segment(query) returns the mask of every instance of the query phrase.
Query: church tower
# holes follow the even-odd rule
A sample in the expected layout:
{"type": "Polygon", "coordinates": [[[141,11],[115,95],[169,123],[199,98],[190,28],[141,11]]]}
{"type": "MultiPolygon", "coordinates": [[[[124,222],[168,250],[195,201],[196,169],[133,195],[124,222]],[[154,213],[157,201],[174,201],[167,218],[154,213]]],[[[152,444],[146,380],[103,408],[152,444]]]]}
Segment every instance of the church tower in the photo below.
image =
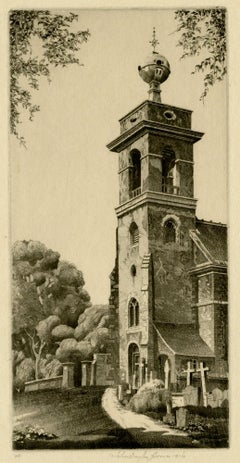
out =
{"type": "MultiPolygon", "coordinates": [[[[189,231],[196,228],[196,201],[194,197],[193,178],[194,171],[193,152],[193,144],[200,140],[203,134],[191,129],[191,117],[192,111],[162,103],[160,85],[170,76],[170,66],[166,58],[155,50],[157,43],[154,32],[152,43],[153,51],[138,68],[139,75],[149,86],[149,98],[120,119],[120,135],[107,146],[112,151],[118,153],[119,165],[119,204],[116,210],[118,222],[118,295],[119,363],[121,379],[131,384],[142,384],[142,376],[151,373],[152,377],[162,377],[166,357],[170,360],[170,383],[176,382],[177,360],[177,350],[170,347],[167,341],[167,333],[176,332],[176,341],[182,338],[182,347],[186,338],[186,330],[196,325],[195,314],[192,305],[192,290],[190,270],[193,264],[192,244],[189,231]]],[[[195,338],[198,348],[198,356],[213,357],[212,352],[203,341],[195,338]]]]}

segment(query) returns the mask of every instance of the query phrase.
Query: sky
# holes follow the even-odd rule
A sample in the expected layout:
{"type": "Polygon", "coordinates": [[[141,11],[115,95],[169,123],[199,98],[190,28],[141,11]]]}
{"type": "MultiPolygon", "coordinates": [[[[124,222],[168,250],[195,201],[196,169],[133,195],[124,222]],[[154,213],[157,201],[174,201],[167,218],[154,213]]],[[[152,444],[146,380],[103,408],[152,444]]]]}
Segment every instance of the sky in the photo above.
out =
{"type": "Polygon", "coordinates": [[[178,36],[174,32],[177,25],[174,19],[174,10],[154,9],[97,10],[74,10],[80,15],[77,28],[90,30],[91,36],[87,44],[83,44],[78,57],[84,65],[52,70],[51,84],[41,78],[40,90],[33,95],[34,102],[42,108],[31,123],[23,114],[20,130],[27,142],[27,150],[11,135],[10,140],[11,186],[11,240],[39,240],[52,249],[60,252],[62,259],[72,262],[83,271],[87,289],[94,303],[107,303],[109,295],[109,275],[114,265],[115,253],[115,230],[117,223],[114,209],[118,204],[118,165],[117,154],[109,152],[105,145],[119,135],[119,119],[147,98],[148,85],[139,78],[137,67],[143,63],[145,56],[151,52],[150,42],[154,25],[159,43],[157,50],[167,58],[171,67],[170,77],[161,87],[162,102],[193,110],[192,129],[206,133],[203,139],[194,145],[195,196],[198,200],[197,217],[227,223],[227,104],[226,81],[216,84],[210,91],[204,104],[199,100],[202,90],[202,75],[191,75],[196,59],[180,60],[181,49],[176,46],[178,36]]]}

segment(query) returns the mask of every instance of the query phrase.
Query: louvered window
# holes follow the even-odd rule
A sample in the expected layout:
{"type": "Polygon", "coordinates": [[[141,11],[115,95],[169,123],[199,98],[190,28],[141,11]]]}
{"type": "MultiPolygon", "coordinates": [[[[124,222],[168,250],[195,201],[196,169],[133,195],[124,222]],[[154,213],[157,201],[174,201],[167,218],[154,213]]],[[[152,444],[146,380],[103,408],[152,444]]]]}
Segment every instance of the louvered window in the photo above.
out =
{"type": "Polygon", "coordinates": [[[135,222],[133,222],[130,227],[130,244],[133,246],[138,244],[139,242],[139,230],[135,222]]]}

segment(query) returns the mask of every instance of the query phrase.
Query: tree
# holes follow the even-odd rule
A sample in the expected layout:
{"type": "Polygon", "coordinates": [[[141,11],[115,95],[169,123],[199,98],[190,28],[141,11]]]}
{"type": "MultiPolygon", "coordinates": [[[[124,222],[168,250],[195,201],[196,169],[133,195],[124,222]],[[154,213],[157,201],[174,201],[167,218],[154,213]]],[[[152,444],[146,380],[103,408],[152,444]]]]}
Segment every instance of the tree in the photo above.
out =
{"type": "Polygon", "coordinates": [[[51,66],[60,66],[64,67],[70,64],[80,64],[77,55],[81,44],[87,41],[90,35],[88,30],[73,32],[71,30],[71,26],[73,22],[78,20],[78,15],[71,13],[67,15],[58,14],[54,14],[47,10],[12,10],[9,17],[10,27],[10,126],[11,132],[25,145],[25,139],[19,135],[18,128],[20,121],[20,107],[28,111],[29,119],[32,120],[35,112],[39,111],[40,107],[32,102],[32,98],[31,89],[38,90],[40,77],[45,76],[50,83],[50,70],[51,66]],[[41,56],[37,56],[36,47],[39,51],[39,45],[41,45],[41,56]]]}
{"type": "Polygon", "coordinates": [[[203,72],[204,76],[204,89],[199,100],[204,100],[211,86],[217,81],[222,81],[227,71],[226,58],[226,10],[223,8],[210,8],[212,9],[178,10],[175,13],[175,18],[179,24],[176,31],[182,33],[177,45],[183,47],[183,53],[181,58],[197,56],[202,55],[200,63],[195,65],[194,71],[191,73],[203,72]]]}
{"type": "Polygon", "coordinates": [[[44,244],[37,241],[17,241],[13,246],[12,254],[13,258],[13,332],[14,346],[19,351],[23,351],[27,358],[31,357],[35,363],[35,378],[39,379],[39,368],[42,355],[51,351],[55,352],[61,339],[72,337],[79,317],[90,304],[90,297],[83,287],[85,283],[82,272],[77,269],[74,265],[65,261],[60,261],[60,254],[47,248],[44,244]],[[53,330],[59,326],[58,330],[53,330]]]}
{"type": "Polygon", "coordinates": [[[47,330],[41,332],[41,336],[38,336],[37,329],[38,323],[49,315],[49,306],[40,302],[35,283],[28,281],[19,281],[13,280],[13,329],[14,341],[19,343],[22,349],[26,352],[27,356],[33,357],[35,360],[35,378],[38,379],[39,375],[39,370],[38,368],[40,359],[44,348],[46,344],[48,335],[47,330]]]}

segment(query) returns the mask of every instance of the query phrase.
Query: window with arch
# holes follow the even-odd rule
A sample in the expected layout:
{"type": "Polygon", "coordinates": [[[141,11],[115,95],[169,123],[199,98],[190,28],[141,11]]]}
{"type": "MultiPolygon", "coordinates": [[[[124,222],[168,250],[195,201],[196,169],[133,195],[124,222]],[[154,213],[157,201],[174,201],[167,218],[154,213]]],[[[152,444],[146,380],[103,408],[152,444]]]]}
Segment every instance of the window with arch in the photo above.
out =
{"type": "Polygon", "coordinates": [[[141,154],[137,149],[133,149],[130,153],[130,159],[131,165],[129,181],[129,188],[131,196],[137,196],[141,191],[141,154]]]}
{"type": "Polygon", "coordinates": [[[170,219],[164,223],[163,234],[163,239],[164,243],[171,243],[176,242],[176,224],[174,220],[170,219]]]}
{"type": "Polygon", "coordinates": [[[130,242],[131,246],[137,245],[139,242],[139,231],[138,227],[135,222],[132,222],[131,226],[130,227],[130,242]]]}
{"type": "Polygon", "coordinates": [[[139,306],[138,302],[135,298],[131,298],[129,302],[128,308],[129,312],[129,327],[139,326],[139,306]]]}

